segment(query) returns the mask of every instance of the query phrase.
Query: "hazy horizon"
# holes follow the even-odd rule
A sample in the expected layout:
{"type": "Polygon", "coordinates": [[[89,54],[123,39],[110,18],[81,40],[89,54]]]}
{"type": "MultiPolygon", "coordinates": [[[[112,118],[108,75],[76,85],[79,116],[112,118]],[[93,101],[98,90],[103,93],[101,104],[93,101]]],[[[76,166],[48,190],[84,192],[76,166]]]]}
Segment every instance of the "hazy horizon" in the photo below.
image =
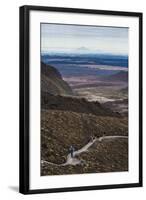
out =
{"type": "Polygon", "coordinates": [[[41,24],[41,53],[79,53],[84,54],[93,53],[104,54],[124,55],[128,55],[128,28],[112,27],[91,26],[75,25],[53,24],[41,24]]]}

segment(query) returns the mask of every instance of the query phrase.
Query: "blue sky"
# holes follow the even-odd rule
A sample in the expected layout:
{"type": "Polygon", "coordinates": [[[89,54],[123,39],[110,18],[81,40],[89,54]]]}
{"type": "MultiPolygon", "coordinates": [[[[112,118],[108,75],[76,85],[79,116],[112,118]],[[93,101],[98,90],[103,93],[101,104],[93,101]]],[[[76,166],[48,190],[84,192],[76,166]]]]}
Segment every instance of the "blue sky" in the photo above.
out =
{"type": "Polygon", "coordinates": [[[41,24],[41,52],[82,52],[89,52],[93,53],[95,52],[104,53],[108,53],[121,55],[128,55],[128,28],[109,27],[89,26],[79,26],[73,25],[51,24],[41,24]]]}

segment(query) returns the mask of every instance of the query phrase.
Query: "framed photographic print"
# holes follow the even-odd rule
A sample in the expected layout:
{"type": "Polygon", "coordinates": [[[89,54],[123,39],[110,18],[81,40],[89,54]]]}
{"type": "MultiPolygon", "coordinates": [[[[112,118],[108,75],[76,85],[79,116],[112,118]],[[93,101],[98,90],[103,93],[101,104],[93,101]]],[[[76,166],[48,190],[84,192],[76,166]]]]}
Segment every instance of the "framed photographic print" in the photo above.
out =
{"type": "Polygon", "coordinates": [[[132,187],[138,187],[142,186],[142,13],[131,12],[111,11],[68,8],[64,8],[33,6],[22,6],[20,9],[20,192],[24,194],[58,192],[115,188],[132,187]]]}

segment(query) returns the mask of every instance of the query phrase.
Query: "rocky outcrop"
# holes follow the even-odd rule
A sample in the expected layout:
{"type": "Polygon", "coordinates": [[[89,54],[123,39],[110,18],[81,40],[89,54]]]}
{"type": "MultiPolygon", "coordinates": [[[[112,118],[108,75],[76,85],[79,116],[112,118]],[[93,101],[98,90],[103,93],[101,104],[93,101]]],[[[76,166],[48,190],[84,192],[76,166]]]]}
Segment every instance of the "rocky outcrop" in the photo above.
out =
{"type": "Polygon", "coordinates": [[[63,80],[61,75],[57,69],[52,66],[44,64],[45,63],[41,62],[41,92],[44,92],[56,95],[65,95],[63,96],[73,95],[73,92],[70,86],[63,80]]]}

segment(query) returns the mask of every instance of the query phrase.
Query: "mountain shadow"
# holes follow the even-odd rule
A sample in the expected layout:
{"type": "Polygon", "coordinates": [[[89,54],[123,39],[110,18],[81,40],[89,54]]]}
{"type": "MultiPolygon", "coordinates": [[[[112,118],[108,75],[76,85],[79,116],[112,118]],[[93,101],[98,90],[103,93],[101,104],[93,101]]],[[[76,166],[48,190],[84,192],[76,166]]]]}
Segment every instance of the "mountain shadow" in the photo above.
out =
{"type": "Polygon", "coordinates": [[[41,63],[41,108],[44,109],[73,111],[74,112],[91,114],[103,116],[119,116],[119,113],[115,113],[113,112],[109,109],[103,106],[98,102],[88,102],[86,99],[82,98],[76,98],[73,96],[73,92],[68,83],[63,80],[61,75],[58,71],[57,69],[52,66],[41,63]]]}
{"type": "Polygon", "coordinates": [[[61,75],[57,69],[52,66],[44,64],[45,63],[41,62],[41,91],[56,95],[62,95],[66,96],[69,95],[73,95],[73,92],[71,88],[67,83],[67,82],[63,80],[61,75]]]}

